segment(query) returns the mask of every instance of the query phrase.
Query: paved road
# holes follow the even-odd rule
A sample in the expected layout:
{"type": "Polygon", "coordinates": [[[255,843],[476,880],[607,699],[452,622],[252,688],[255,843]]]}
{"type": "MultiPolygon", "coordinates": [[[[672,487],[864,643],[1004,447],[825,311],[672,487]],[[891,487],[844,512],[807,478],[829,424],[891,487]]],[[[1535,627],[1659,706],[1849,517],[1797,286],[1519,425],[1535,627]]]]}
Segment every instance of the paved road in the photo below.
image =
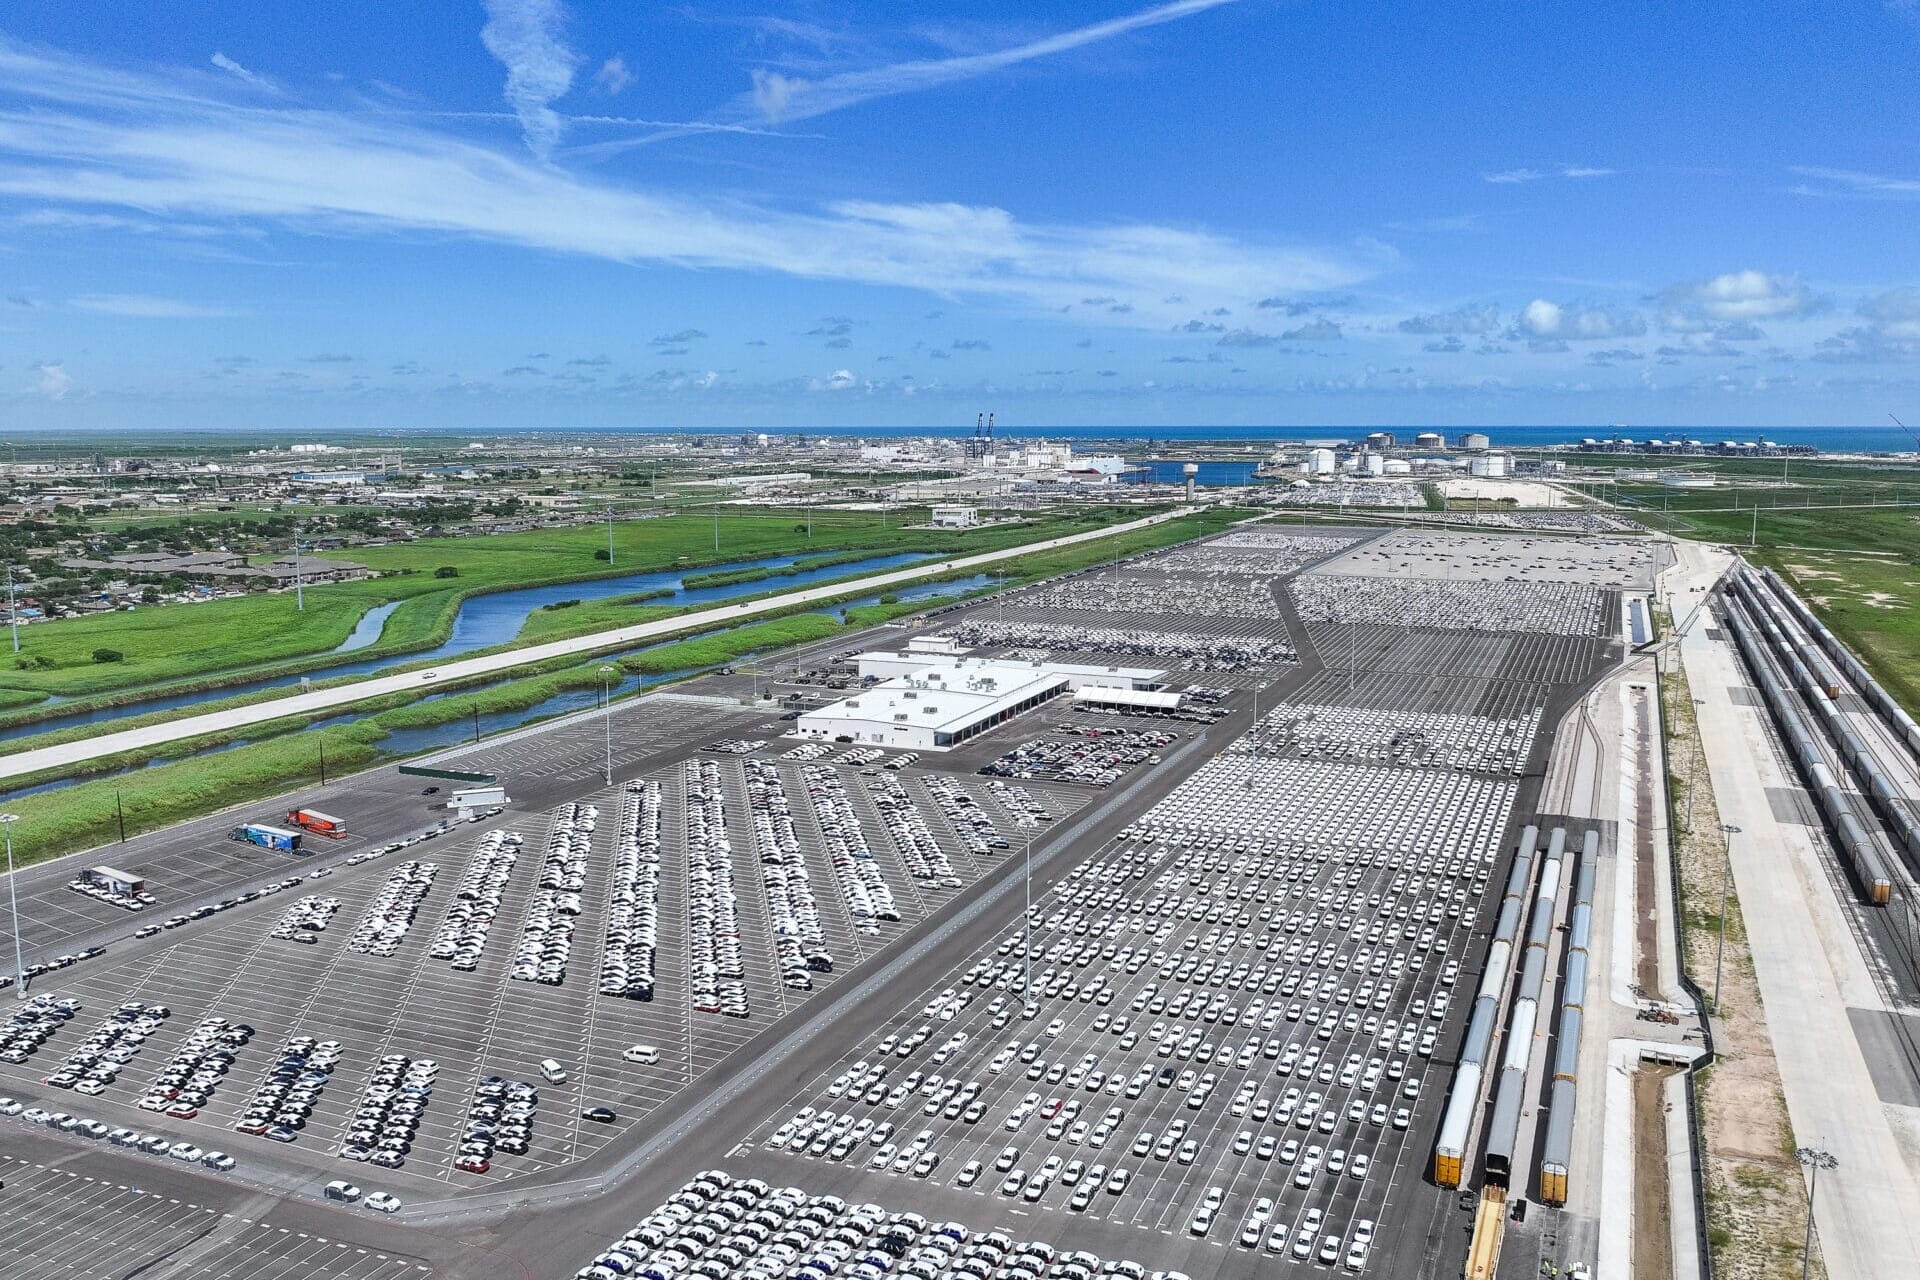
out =
{"type": "Polygon", "coordinates": [[[545,643],[326,689],[35,749],[0,758],[0,778],[21,776],[114,754],[288,717],[323,711],[390,694],[435,687],[434,682],[467,679],[553,659],[631,645],[685,631],[695,631],[819,601],[875,592],[946,572],[980,567],[1036,552],[1088,542],[1147,527],[1191,513],[1194,508],[1179,508],[1160,514],[1091,531],[987,553],[959,557],[858,579],[675,616],[652,622],[545,643]]]}

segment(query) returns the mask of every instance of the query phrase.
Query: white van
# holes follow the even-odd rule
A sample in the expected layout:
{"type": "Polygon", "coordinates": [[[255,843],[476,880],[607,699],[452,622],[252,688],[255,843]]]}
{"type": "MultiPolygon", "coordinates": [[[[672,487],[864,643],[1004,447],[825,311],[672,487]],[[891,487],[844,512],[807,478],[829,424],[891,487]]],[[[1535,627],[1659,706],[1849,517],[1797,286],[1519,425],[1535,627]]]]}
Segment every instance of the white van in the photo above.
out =
{"type": "Polygon", "coordinates": [[[552,1059],[544,1059],[539,1065],[540,1072],[548,1082],[554,1084],[564,1084],[568,1078],[567,1073],[560,1063],[552,1059]]]}

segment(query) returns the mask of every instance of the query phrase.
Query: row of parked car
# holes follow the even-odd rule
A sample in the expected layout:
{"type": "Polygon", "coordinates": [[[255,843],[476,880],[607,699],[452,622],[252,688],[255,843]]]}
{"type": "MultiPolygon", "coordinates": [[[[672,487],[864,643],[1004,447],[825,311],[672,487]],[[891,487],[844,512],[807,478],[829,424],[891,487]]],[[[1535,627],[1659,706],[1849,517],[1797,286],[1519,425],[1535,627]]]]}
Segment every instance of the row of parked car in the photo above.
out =
{"type": "Polygon", "coordinates": [[[656,781],[628,783],[623,799],[608,914],[599,991],[604,995],[651,1001],[656,990],[659,929],[660,862],[662,790],[656,781]]]}
{"type": "Polygon", "coordinates": [[[812,989],[812,973],[832,971],[834,958],[826,946],[817,899],[800,848],[787,797],[776,764],[755,759],[744,764],[749,820],[761,875],[775,961],[784,986],[796,990],[812,989]]]}
{"type": "Polygon", "coordinates": [[[187,1035],[137,1104],[142,1109],[164,1113],[176,1119],[191,1119],[205,1106],[234,1063],[237,1052],[249,1042],[255,1029],[246,1023],[232,1023],[216,1014],[201,1019],[187,1035]]]}
{"type": "Polygon", "coordinates": [[[533,1122],[539,1101],[536,1087],[530,1083],[489,1075],[478,1081],[469,1108],[466,1125],[454,1161],[456,1169],[478,1174],[489,1172],[494,1153],[525,1154],[530,1144],[533,1122]]]}
{"type": "Polygon", "coordinates": [[[741,947],[738,902],[732,876],[732,853],[725,820],[725,803],[718,764],[705,759],[687,761],[684,768],[689,927],[690,989],[693,1010],[739,1018],[750,1016],[741,947]]]}
{"type": "Polygon", "coordinates": [[[597,806],[576,804],[563,807],[550,830],[537,883],[529,902],[526,919],[508,971],[512,979],[556,986],[564,982],[583,900],[587,865],[598,817],[597,806]]]}
{"type": "Polygon", "coordinates": [[[455,971],[470,972],[477,968],[492,927],[499,914],[505,890],[517,861],[523,838],[518,832],[496,829],[485,834],[463,872],[453,900],[427,952],[430,958],[447,960],[455,971]]]}
{"type": "Polygon", "coordinates": [[[1013,747],[978,771],[985,775],[1007,778],[1044,778],[1105,788],[1120,779],[1128,770],[1143,764],[1159,764],[1162,751],[1178,739],[1178,734],[1163,730],[1112,729],[1068,723],[1055,726],[1062,737],[1029,740],[1013,747]]]}
{"type": "Polygon", "coordinates": [[[294,1142],[312,1114],[340,1060],[344,1047],[336,1040],[321,1041],[312,1036],[294,1035],[283,1044],[280,1058],[262,1080],[233,1127],[241,1133],[260,1136],[284,1143],[294,1142]]]}
{"type": "Polygon", "coordinates": [[[45,1077],[42,1082],[57,1088],[69,1088],[80,1094],[98,1095],[136,1055],[150,1036],[160,1029],[171,1011],[165,1006],[148,1006],[142,1002],[132,1001],[123,1004],[71,1051],[61,1066],[45,1077]]]}
{"type": "Polygon", "coordinates": [[[393,957],[409,932],[417,916],[421,903],[436,877],[438,863],[410,860],[398,865],[368,904],[346,945],[351,950],[381,957],[393,957]]]}
{"type": "Polygon", "coordinates": [[[577,1280],[676,1280],[676,1276],[712,1280],[872,1280],[1126,1280],[1188,1280],[1180,1271],[1150,1271],[1131,1260],[1104,1260],[1088,1252],[1059,1249],[1044,1242],[1019,1242],[1003,1232],[976,1232],[956,1222],[934,1222],[912,1211],[889,1213],[877,1204],[848,1202],[833,1195],[809,1195],[794,1186],[776,1189],[757,1179],[737,1179],[713,1169],[698,1175],[575,1274],[577,1280]]]}
{"type": "Polygon", "coordinates": [[[836,873],[847,909],[861,931],[870,936],[879,934],[873,921],[900,921],[901,915],[892,892],[871,851],[840,771],[828,766],[811,765],[803,769],[803,778],[830,863],[836,873]]]}
{"type": "Polygon", "coordinates": [[[430,1098],[439,1065],[431,1059],[413,1059],[401,1053],[383,1056],[373,1070],[338,1152],[341,1157],[396,1169],[403,1166],[430,1098]]]}
{"type": "Polygon", "coordinates": [[[13,1098],[0,1096],[0,1116],[13,1117],[76,1136],[105,1141],[114,1146],[178,1160],[223,1172],[234,1169],[237,1162],[228,1154],[215,1150],[205,1150],[190,1142],[177,1140],[159,1135],[149,1135],[130,1128],[108,1126],[96,1120],[34,1106],[27,1106],[13,1098]]]}
{"type": "Polygon", "coordinates": [[[325,931],[341,904],[337,897],[322,895],[303,895],[291,903],[280,919],[270,931],[269,937],[310,945],[318,944],[320,933],[325,931]]]}
{"type": "Polygon", "coordinates": [[[0,1061],[18,1065],[25,1062],[62,1026],[77,1014],[81,1006],[76,999],[43,995],[34,995],[16,1008],[0,1026],[0,1061]]]}
{"type": "Polygon", "coordinates": [[[926,774],[923,780],[930,794],[953,830],[971,854],[977,858],[989,857],[1010,848],[1010,842],[1001,835],[993,819],[975,799],[951,777],[943,774],[926,774]]]}
{"type": "Polygon", "coordinates": [[[963,884],[944,849],[933,835],[921,810],[898,777],[881,777],[871,784],[872,797],[892,841],[912,876],[926,886],[957,890],[963,884]]]}

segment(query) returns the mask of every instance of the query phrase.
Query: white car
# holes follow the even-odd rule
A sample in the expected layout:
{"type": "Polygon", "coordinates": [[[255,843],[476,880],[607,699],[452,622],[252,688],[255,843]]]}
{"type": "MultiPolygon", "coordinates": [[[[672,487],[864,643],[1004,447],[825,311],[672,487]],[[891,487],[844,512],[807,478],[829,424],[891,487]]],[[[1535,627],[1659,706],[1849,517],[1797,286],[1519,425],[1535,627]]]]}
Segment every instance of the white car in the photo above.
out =
{"type": "Polygon", "coordinates": [[[643,1065],[656,1065],[660,1059],[660,1052],[657,1047],[645,1044],[635,1044],[626,1049],[622,1056],[626,1061],[643,1065]]]}
{"type": "Polygon", "coordinates": [[[367,1195],[362,1203],[368,1208],[383,1213],[390,1214],[398,1212],[403,1203],[397,1198],[385,1192],[375,1192],[367,1195]]]}

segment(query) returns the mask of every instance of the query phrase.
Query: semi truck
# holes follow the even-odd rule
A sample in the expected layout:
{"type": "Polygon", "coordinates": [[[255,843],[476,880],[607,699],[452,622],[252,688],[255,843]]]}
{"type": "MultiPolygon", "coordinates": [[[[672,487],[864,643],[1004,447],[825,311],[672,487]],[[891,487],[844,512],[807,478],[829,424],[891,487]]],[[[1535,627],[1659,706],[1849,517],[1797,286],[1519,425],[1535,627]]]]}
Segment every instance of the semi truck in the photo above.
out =
{"type": "Polygon", "coordinates": [[[302,844],[302,833],[259,823],[252,823],[232,828],[228,833],[230,839],[252,843],[265,848],[291,852],[299,852],[302,844]]]}
{"type": "Polygon", "coordinates": [[[313,809],[301,808],[288,811],[285,820],[290,824],[311,833],[337,839],[347,835],[347,827],[343,820],[313,809]]]}

